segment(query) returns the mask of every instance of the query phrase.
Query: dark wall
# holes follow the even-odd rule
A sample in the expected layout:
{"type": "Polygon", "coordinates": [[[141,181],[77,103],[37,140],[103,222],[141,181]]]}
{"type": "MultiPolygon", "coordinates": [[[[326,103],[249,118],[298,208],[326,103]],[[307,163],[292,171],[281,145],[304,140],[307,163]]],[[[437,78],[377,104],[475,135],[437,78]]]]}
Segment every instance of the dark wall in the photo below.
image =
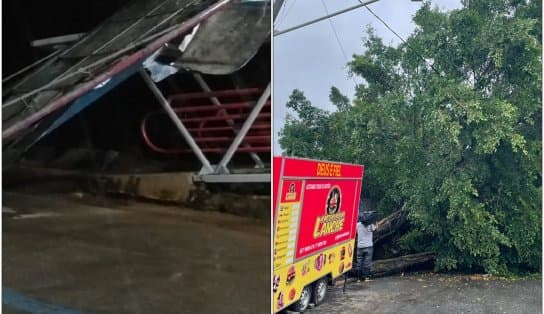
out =
{"type": "Polygon", "coordinates": [[[2,4],[3,13],[2,38],[3,49],[2,53],[3,77],[7,76],[50,53],[44,50],[30,47],[30,41],[43,38],[90,31],[102,21],[113,14],[117,10],[130,0],[96,0],[88,1],[60,0],[38,1],[4,0],[2,4]]]}

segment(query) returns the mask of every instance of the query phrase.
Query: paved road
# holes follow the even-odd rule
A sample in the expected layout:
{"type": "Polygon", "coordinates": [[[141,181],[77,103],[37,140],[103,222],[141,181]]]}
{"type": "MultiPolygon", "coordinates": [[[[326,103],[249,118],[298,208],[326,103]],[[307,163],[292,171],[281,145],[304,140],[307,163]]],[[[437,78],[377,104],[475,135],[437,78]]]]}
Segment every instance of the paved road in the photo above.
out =
{"type": "Polygon", "coordinates": [[[197,211],[151,204],[117,200],[97,199],[79,195],[39,195],[3,193],[3,232],[2,245],[3,287],[9,288],[11,305],[2,304],[5,313],[16,313],[14,309],[42,303],[86,313],[268,313],[269,307],[270,233],[268,223],[218,213],[197,211]]]}
{"type": "Polygon", "coordinates": [[[486,313],[531,314],[542,313],[542,281],[533,279],[509,281],[490,279],[489,277],[427,274],[416,274],[402,277],[397,276],[376,279],[370,282],[348,284],[345,294],[342,294],[342,286],[331,287],[325,303],[308,311],[308,314],[324,313],[328,314],[353,313],[411,313],[415,314],[428,313],[486,313]]]}

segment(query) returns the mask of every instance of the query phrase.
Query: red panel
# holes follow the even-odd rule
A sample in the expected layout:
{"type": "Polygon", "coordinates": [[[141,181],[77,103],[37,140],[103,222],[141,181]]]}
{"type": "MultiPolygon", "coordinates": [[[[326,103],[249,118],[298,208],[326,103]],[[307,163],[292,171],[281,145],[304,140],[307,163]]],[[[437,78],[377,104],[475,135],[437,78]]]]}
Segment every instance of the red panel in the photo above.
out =
{"type": "MultiPolygon", "coordinates": [[[[183,123],[194,122],[220,121],[233,120],[246,120],[248,116],[248,114],[231,114],[227,115],[215,116],[201,117],[181,119],[183,123]]],[[[258,114],[258,119],[261,118],[269,118],[271,117],[271,113],[267,112],[262,112],[258,114]]]]}
{"type": "MultiPolygon", "coordinates": [[[[251,110],[255,105],[257,101],[252,101],[248,102],[229,103],[218,106],[214,104],[210,105],[190,106],[177,107],[173,108],[175,112],[179,113],[198,112],[217,112],[229,110],[234,109],[246,109],[251,110]]],[[[264,106],[265,107],[270,106],[270,101],[267,101],[264,106]]]]}
{"type": "Polygon", "coordinates": [[[304,190],[304,200],[302,204],[302,213],[299,230],[299,237],[297,242],[296,259],[304,257],[335,244],[354,238],[355,236],[353,227],[356,222],[358,202],[360,194],[360,180],[307,180],[304,190]]]}
{"type": "Polygon", "coordinates": [[[285,160],[284,173],[284,177],[307,177],[340,178],[362,178],[364,170],[363,166],[333,162],[321,161],[315,161],[304,159],[297,159],[289,158],[285,160]]]}
{"type": "MultiPolygon", "coordinates": [[[[194,128],[188,128],[186,129],[190,132],[208,132],[227,131],[231,131],[235,130],[235,126],[222,126],[216,127],[214,126],[210,127],[202,126],[204,127],[194,128]]],[[[255,123],[251,128],[251,130],[269,130],[271,126],[271,124],[267,123],[255,123]]],[[[265,132],[268,133],[270,132],[265,132]]]]}
{"type": "Polygon", "coordinates": [[[238,89],[218,91],[206,92],[199,92],[185,93],[173,95],[168,98],[169,102],[181,100],[198,99],[206,99],[212,97],[231,97],[250,96],[252,95],[257,96],[262,93],[262,88],[249,88],[247,89],[238,89]]]}
{"type": "MultiPolygon", "coordinates": [[[[234,139],[234,137],[196,137],[193,139],[197,142],[232,142],[234,139]]],[[[264,142],[269,143],[270,141],[270,135],[252,136],[248,136],[244,137],[244,141],[247,143],[260,142],[260,143],[264,142]]]]}
{"type": "MultiPolygon", "coordinates": [[[[209,92],[197,92],[180,94],[169,97],[170,102],[180,105],[185,101],[189,101],[181,106],[173,108],[188,130],[203,153],[222,153],[226,151],[247,118],[262,92],[261,88],[249,88],[247,89],[238,89],[209,92]],[[222,106],[215,105],[208,97],[217,97],[222,106]]],[[[244,138],[242,144],[235,152],[240,153],[251,153],[270,152],[270,120],[271,116],[270,107],[270,100],[268,99],[244,138]]],[[[160,132],[161,126],[157,120],[153,127],[148,131],[148,121],[159,116],[165,117],[165,113],[161,111],[146,114],[140,127],[140,131],[145,142],[150,149],[156,152],[166,154],[180,154],[193,152],[187,146],[182,144],[178,147],[166,147],[153,139],[161,139],[164,144],[169,143],[169,135],[160,132]]],[[[179,136],[176,131],[175,136],[179,136]]]]}

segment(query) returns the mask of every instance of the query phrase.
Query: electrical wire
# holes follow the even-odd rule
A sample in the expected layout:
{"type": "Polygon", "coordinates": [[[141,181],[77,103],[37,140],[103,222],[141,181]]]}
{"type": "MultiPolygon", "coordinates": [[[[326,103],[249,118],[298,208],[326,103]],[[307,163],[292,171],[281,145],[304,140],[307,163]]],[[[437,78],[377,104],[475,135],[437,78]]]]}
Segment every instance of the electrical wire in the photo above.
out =
{"type": "Polygon", "coordinates": [[[289,7],[286,7],[287,3],[288,0],[286,0],[286,4],[285,2],[284,4],[284,8],[285,6],[286,8],[282,14],[281,20],[277,23],[278,28],[284,21],[285,21],[290,10],[293,7],[296,0],[292,0],[290,3],[289,7]]]}
{"type": "MultiPolygon", "coordinates": [[[[413,47],[403,38],[390,26],[381,18],[373,11],[367,6],[365,4],[365,8],[377,19],[388,29],[397,37],[410,49],[428,66],[440,77],[443,77],[443,74],[434,67],[434,64],[429,63],[425,58],[418,50],[413,47]]],[[[466,110],[465,106],[463,106],[459,100],[453,95],[449,93],[447,94],[452,98],[455,103],[465,110],[466,110]]],[[[361,4],[362,4],[362,0],[358,0],[361,4]]]]}
{"type": "MultiPolygon", "coordinates": [[[[329,17],[328,20],[335,36],[337,42],[343,55],[347,62],[347,56],[343,47],[339,39],[339,37],[335,27],[331,19],[329,17]]],[[[325,0],[321,0],[321,2],[325,10],[327,15],[329,15],[329,13],[324,1],[325,0]]]]}
{"type": "MultiPolygon", "coordinates": [[[[364,7],[377,19],[395,35],[404,43],[407,44],[407,42],[394,30],[382,19],[367,6],[364,7]]],[[[362,3],[361,0],[357,0],[361,3],[362,3]]]]}
{"type": "MultiPolygon", "coordinates": [[[[429,63],[425,58],[418,50],[414,48],[389,25],[373,11],[367,6],[364,7],[377,19],[388,29],[398,38],[422,60],[426,64],[434,71],[440,76],[442,76],[440,72],[435,68],[433,64],[429,63]]],[[[361,0],[357,0],[361,3],[362,3],[361,0]]]]}
{"type": "Polygon", "coordinates": [[[340,15],[350,11],[355,10],[369,4],[375,3],[376,2],[380,0],[370,0],[364,3],[360,3],[354,6],[349,7],[345,9],[340,10],[322,17],[305,22],[296,26],[290,27],[290,28],[279,31],[275,31],[273,35],[274,37],[308,26],[332,17],[340,15]]]}
{"type": "MultiPolygon", "coordinates": [[[[350,61],[349,60],[346,53],[344,48],[339,38],[339,36],[333,23],[330,17],[328,20],[332,29],[337,42],[343,56],[346,62],[346,63],[350,61]]],[[[324,8],[327,15],[329,15],[329,13],[324,1],[325,0],[321,0],[321,2],[324,8]]],[[[355,85],[355,89],[358,85],[353,75],[351,78],[353,81],[355,85]]]]}

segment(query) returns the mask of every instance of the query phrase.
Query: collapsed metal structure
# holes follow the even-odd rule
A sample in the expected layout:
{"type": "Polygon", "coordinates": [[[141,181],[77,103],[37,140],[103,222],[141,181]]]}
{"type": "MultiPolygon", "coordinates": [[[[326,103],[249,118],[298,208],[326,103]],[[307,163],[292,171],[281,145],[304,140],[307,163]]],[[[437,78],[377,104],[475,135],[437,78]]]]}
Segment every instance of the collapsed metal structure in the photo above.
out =
{"type": "Polygon", "coordinates": [[[203,166],[194,179],[209,182],[270,182],[270,168],[259,157],[260,153],[270,153],[271,113],[271,85],[221,90],[212,90],[201,74],[214,75],[228,75],[244,67],[270,37],[270,1],[223,0],[215,3],[205,0],[133,0],[130,4],[68,48],[54,53],[42,60],[32,72],[13,84],[4,86],[2,111],[3,115],[3,147],[9,159],[15,160],[44,137],[94,103],[129,77],[139,75],[154,95],[161,109],[145,116],[141,124],[141,135],[148,148],[156,153],[185,156],[193,153],[203,166]],[[179,147],[163,147],[152,134],[153,121],[162,117],[171,119],[186,143],[179,147]],[[179,72],[191,73],[201,90],[188,93],[165,94],[156,83],[179,72]],[[255,165],[253,169],[228,169],[234,154],[249,154],[255,165]],[[220,154],[219,164],[212,165],[208,158],[209,154],[220,154]]]}

